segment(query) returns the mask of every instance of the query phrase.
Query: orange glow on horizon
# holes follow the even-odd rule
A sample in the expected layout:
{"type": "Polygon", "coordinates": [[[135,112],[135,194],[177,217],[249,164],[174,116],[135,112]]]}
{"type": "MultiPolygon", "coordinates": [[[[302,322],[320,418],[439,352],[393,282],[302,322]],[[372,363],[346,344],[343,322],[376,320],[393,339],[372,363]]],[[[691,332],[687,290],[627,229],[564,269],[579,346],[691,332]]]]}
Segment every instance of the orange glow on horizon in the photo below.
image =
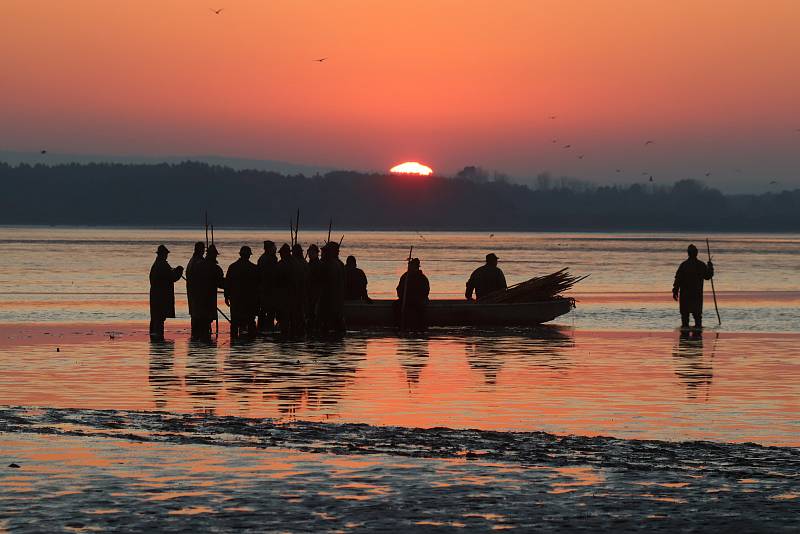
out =
{"type": "Polygon", "coordinates": [[[433,174],[433,169],[418,162],[412,161],[399,164],[391,168],[390,172],[394,174],[407,174],[423,176],[428,176],[433,174]]]}

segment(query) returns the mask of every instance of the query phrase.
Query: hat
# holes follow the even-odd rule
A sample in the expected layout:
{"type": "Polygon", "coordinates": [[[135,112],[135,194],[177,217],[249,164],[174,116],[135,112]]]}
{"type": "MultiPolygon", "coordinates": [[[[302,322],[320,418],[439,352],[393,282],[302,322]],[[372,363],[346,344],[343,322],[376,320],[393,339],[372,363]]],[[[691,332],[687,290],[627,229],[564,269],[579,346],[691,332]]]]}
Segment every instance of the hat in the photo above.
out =
{"type": "Polygon", "coordinates": [[[206,255],[208,256],[211,255],[216,256],[220,255],[215,245],[211,244],[207,249],[206,255]]]}
{"type": "Polygon", "coordinates": [[[199,241],[195,243],[194,247],[194,251],[197,252],[201,252],[205,251],[205,243],[201,241],[199,241]]]}
{"type": "Polygon", "coordinates": [[[491,260],[497,260],[499,259],[494,253],[490,253],[486,255],[485,258],[487,262],[491,260]]]}
{"type": "Polygon", "coordinates": [[[263,243],[265,249],[269,247],[275,248],[275,244],[273,241],[269,240],[265,240],[263,243]]]}
{"type": "Polygon", "coordinates": [[[409,261],[409,264],[411,264],[419,266],[420,264],[420,259],[418,258],[414,258],[409,261]]]}
{"type": "Polygon", "coordinates": [[[252,251],[250,247],[246,245],[240,248],[239,256],[244,256],[245,254],[249,256],[252,255],[252,251]]]}
{"type": "Polygon", "coordinates": [[[279,252],[279,253],[283,254],[284,253],[291,253],[291,247],[286,243],[285,243],[280,247],[279,252]]]}
{"type": "Polygon", "coordinates": [[[168,253],[170,252],[168,248],[162,244],[160,245],[159,245],[156,252],[157,254],[164,253],[168,253]]]}

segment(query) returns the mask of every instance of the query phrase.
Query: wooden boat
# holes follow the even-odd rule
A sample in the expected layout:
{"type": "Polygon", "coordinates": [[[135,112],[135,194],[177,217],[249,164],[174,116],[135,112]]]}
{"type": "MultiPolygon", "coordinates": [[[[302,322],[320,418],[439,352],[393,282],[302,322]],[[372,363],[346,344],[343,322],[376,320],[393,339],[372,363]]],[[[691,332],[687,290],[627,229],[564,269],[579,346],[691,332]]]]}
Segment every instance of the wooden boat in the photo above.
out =
{"type": "MultiPolygon", "coordinates": [[[[474,326],[478,327],[489,326],[535,326],[552,320],[569,312],[574,306],[574,299],[560,297],[548,301],[527,303],[482,303],[471,301],[451,299],[431,300],[427,307],[427,322],[429,326],[474,326]]],[[[348,328],[357,327],[391,327],[397,325],[394,300],[373,300],[372,302],[352,301],[346,302],[344,307],[345,319],[348,328]]]]}

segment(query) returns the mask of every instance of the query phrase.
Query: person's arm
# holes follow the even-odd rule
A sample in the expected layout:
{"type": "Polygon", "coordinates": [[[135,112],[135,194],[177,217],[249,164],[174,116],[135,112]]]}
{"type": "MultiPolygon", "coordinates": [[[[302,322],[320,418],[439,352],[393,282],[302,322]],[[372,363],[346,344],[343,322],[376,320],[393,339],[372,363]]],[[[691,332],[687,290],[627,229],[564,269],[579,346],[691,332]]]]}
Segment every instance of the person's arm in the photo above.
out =
{"type": "Polygon", "coordinates": [[[465,298],[468,300],[472,300],[472,295],[475,288],[475,282],[474,280],[475,276],[475,272],[473,272],[466,284],[465,298]]]}
{"type": "Polygon", "coordinates": [[[172,283],[177,282],[181,277],[184,271],[183,267],[180,265],[171,270],[172,283]]]}
{"type": "Polygon", "coordinates": [[[406,274],[404,273],[401,277],[399,281],[397,288],[396,286],[396,291],[398,299],[402,299],[403,297],[403,290],[405,283],[406,278],[406,274]]]}
{"type": "Polygon", "coordinates": [[[368,280],[365,273],[362,270],[361,274],[362,282],[363,282],[361,286],[363,291],[361,297],[363,300],[368,302],[372,300],[370,298],[368,295],[368,289],[367,291],[368,284],[368,280]]]}
{"type": "Polygon", "coordinates": [[[704,278],[705,280],[709,280],[713,278],[714,274],[714,268],[713,264],[711,260],[709,260],[706,266],[704,278]]]}
{"type": "Polygon", "coordinates": [[[680,291],[680,282],[682,271],[682,264],[677,270],[675,275],[672,292],[673,300],[678,300],[680,291]]]}
{"type": "Polygon", "coordinates": [[[231,281],[231,270],[232,266],[228,268],[222,281],[223,281],[222,285],[224,296],[224,300],[226,305],[230,306],[230,287],[232,286],[231,281]]]}
{"type": "Polygon", "coordinates": [[[430,284],[429,282],[428,277],[423,275],[423,289],[425,301],[429,299],[430,288],[430,284]]]}
{"type": "Polygon", "coordinates": [[[504,289],[507,289],[507,283],[504,274],[502,270],[499,270],[499,275],[500,287],[504,289]]]}

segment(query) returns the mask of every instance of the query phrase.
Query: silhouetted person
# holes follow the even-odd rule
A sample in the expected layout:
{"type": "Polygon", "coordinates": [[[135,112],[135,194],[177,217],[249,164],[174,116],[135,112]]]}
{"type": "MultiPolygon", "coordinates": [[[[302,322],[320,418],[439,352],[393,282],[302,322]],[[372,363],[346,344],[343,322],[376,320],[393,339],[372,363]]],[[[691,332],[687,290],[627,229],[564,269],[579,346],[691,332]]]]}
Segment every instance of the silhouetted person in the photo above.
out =
{"type": "Polygon", "coordinates": [[[298,270],[297,265],[291,254],[291,248],[285,242],[278,251],[280,259],[277,263],[275,282],[278,326],[283,335],[294,335],[298,327],[294,323],[297,319],[295,309],[297,305],[298,293],[298,270]]]}
{"type": "Polygon", "coordinates": [[[474,270],[467,282],[465,296],[467,300],[472,300],[473,290],[478,300],[491,293],[507,288],[505,277],[503,271],[497,266],[498,258],[494,253],[486,254],[486,264],[474,270]]]}
{"type": "Polygon", "coordinates": [[[417,257],[408,262],[407,272],[402,275],[396,289],[398,298],[396,305],[396,311],[398,318],[398,323],[401,328],[412,331],[423,331],[427,329],[426,312],[430,290],[429,280],[420,269],[420,261],[417,257]]]}
{"type": "Polygon", "coordinates": [[[318,320],[320,332],[324,334],[331,332],[340,333],[345,332],[344,315],[345,289],[345,268],[339,257],[339,245],[332,241],[325,244],[322,250],[320,295],[318,309],[318,320]]]}
{"type": "Polygon", "coordinates": [[[703,288],[705,280],[710,280],[714,274],[713,264],[710,260],[707,265],[697,258],[698,249],[691,243],[687,249],[688,259],[681,263],[676,273],[673,288],[673,299],[679,302],[682,328],[689,328],[689,315],[691,314],[694,318],[696,328],[702,328],[703,288]]]}
{"type": "Polygon", "coordinates": [[[249,261],[252,252],[249,246],[242,246],[239,253],[240,258],[229,266],[225,278],[225,301],[231,311],[231,334],[234,338],[245,333],[253,336],[256,331],[255,319],[258,313],[258,303],[260,275],[257,266],[249,261]]]}
{"type": "Polygon", "coordinates": [[[259,298],[259,306],[258,325],[259,331],[263,331],[273,330],[277,309],[276,280],[277,259],[275,243],[268,240],[264,242],[264,252],[259,258],[257,264],[260,277],[259,289],[260,293],[259,298]]]}
{"type": "Polygon", "coordinates": [[[295,327],[295,335],[301,335],[304,333],[307,319],[307,294],[308,264],[304,257],[303,247],[298,243],[295,243],[292,247],[292,258],[295,263],[295,274],[297,286],[297,298],[292,309],[294,314],[293,323],[295,327]]]}
{"type": "Polygon", "coordinates": [[[203,261],[203,257],[205,253],[205,244],[202,242],[196,242],[194,246],[194,251],[192,256],[188,262],[185,271],[187,297],[189,312],[191,319],[191,329],[193,337],[199,325],[198,325],[193,312],[193,302],[196,297],[197,290],[193,283],[193,267],[199,262],[203,261]]]}
{"type": "Polygon", "coordinates": [[[194,314],[192,319],[196,319],[196,329],[192,333],[192,339],[209,341],[211,334],[211,323],[217,320],[217,288],[224,288],[224,274],[221,268],[217,263],[218,252],[216,246],[212,244],[208,247],[205,258],[194,265],[192,269],[193,286],[197,289],[193,302],[194,314]]]}
{"type": "Polygon", "coordinates": [[[368,281],[366,276],[363,270],[357,267],[357,262],[355,257],[351,255],[347,257],[345,265],[345,299],[352,301],[363,301],[370,302],[371,300],[368,295],[367,289],[368,281]]]}
{"type": "Polygon", "coordinates": [[[151,268],[149,276],[150,286],[150,320],[149,333],[152,340],[164,340],[164,323],[166,319],[175,317],[174,283],[179,280],[183,272],[183,267],[179,266],[173,269],[167,261],[169,251],[163,244],[158,246],[156,253],[156,259],[151,268]]]}
{"type": "Polygon", "coordinates": [[[318,329],[318,310],[323,278],[322,264],[319,255],[319,249],[316,244],[312,244],[307,248],[308,260],[306,287],[306,328],[308,332],[315,333],[318,329]]]}

